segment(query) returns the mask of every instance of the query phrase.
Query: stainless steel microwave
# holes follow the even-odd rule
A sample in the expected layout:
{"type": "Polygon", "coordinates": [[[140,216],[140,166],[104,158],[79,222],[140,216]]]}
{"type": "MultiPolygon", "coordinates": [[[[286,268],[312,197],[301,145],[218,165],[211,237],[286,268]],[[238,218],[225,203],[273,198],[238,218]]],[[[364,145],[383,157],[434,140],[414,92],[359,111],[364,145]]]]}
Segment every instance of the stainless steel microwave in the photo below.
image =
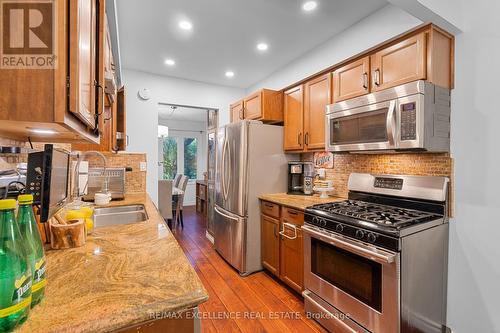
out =
{"type": "Polygon", "coordinates": [[[327,150],[352,152],[359,151],[394,151],[417,150],[432,152],[450,152],[450,90],[432,84],[422,80],[409,83],[327,106],[326,117],[326,132],[327,150]]]}

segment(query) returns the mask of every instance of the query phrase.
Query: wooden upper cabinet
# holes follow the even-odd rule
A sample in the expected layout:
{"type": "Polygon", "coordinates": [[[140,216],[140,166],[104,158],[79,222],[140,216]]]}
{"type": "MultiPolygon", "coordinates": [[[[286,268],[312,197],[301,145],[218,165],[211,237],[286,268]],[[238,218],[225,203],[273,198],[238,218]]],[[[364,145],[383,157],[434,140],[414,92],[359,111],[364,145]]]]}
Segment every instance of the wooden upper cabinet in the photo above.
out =
{"type": "Polygon", "coordinates": [[[265,215],[261,215],[261,255],[262,265],[269,270],[269,271],[279,277],[279,220],[269,217],[265,215]]]}
{"type": "Polygon", "coordinates": [[[370,86],[370,57],[367,56],[336,69],[333,73],[333,102],[337,102],[348,99],[360,96],[368,93],[370,86]]]}
{"type": "Polygon", "coordinates": [[[284,150],[293,151],[302,151],[304,146],[303,129],[303,86],[299,85],[284,92],[284,150]]]}
{"type": "Polygon", "coordinates": [[[271,123],[274,122],[279,122],[283,121],[283,96],[281,92],[267,89],[263,89],[244,98],[244,119],[255,120],[260,120],[271,123]]]}
{"type": "Polygon", "coordinates": [[[230,105],[230,121],[233,122],[235,122],[244,119],[244,104],[243,100],[241,100],[237,102],[230,105]]]}
{"type": "Polygon", "coordinates": [[[426,33],[420,33],[420,34],[410,37],[398,43],[381,50],[371,56],[372,72],[372,91],[378,91],[406,83],[422,79],[426,80],[426,65],[427,61],[426,44],[426,33]]]}
{"type": "Polygon", "coordinates": [[[331,74],[329,73],[307,82],[304,86],[304,146],[305,150],[325,150],[325,120],[326,106],[331,104],[331,74]]]}
{"type": "Polygon", "coordinates": [[[96,98],[95,83],[98,77],[96,70],[98,61],[97,56],[99,53],[97,41],[99,37],[98,32],[98,21],[97,17],[98,9],[98,2],[91,0],[79,0],[70,2],[70,21],[77,23],[70,25],[69,66],[70,73],[69,106],[69,110],[88,126],[95,129],[96,109],[96,98]]]}

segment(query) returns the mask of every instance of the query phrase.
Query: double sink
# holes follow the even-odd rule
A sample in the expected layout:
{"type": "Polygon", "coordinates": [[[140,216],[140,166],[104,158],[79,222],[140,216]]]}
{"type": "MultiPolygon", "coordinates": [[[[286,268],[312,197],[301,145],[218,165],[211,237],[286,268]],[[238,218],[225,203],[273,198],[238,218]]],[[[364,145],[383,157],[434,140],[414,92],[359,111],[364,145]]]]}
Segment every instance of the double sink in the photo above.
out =
{"type": "Polygon", "coordinates": [[[131,205],[111,207],[95,208],[93,213],[94,227],[101,227],[115,225],[130,224],[135,223],[142,222],[148,219],[148,216],[145,209],[144,205],[137,204],[139,205],[131,205]]]}

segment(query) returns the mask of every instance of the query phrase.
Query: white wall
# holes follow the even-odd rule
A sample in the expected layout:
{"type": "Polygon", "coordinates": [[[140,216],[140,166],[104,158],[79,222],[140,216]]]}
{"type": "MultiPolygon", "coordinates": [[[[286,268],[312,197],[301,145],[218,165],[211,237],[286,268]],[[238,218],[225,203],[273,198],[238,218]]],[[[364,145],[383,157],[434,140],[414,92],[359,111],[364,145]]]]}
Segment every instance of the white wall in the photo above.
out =
{"type": "Polygon", "coordinates": [[[298,81],[344,60],[354,55],[385,41],[422,23],[421,21],[395,6],[388,5],[360,21],[331,39],[280,69],[267,78],[255,84],[247,89],[247,94],[260,88],[281,89],[298,81]]]}
{"type": "Polygon", "coordinates": [[[450,245],[448,299],[448,323],[455,333],[484,332],[500,332],[500,221],[498,214],[500,207],[500,141],[499,137],[500,109],[498,104],[500,69],[498,62],[500,58],[500,32],[498,24],[498,14],[500,10],[500,0],[454,1],[455,6],[443,6],[442,0],[425,0],[425,4],[442,16],[462,20],[462,33],[455,37],[455,88],[452,93],[452,152],[455,159],[455,182],[456,216],[450,223],[450,245]]]}
{"type": "Polygon", "coordinates": [[[157,201],[158,161],[157,135],[158,117],[158,102],[211,108],[219,110],[219,124],[229,123],[229,104],[241,98],[244,94],[244,90],[240,89],[213,85],[187,80],[155,75],[134,70],[124,69],[123,74],[124,84],[127,88],[127,133],[130,139],[127,151],[145,152],[147,156],[147,190],[155,203],[157,201]],[[147,101],[140,100],[136,94],[140,88],[148,88],[151,92],[151,99],[147,101]]]}
{"type": "MultiPolygon", "coordinates": [[[[159,124],[169,127],[169,136],[197,137],[198,141],[197,170],[197,179],[202,180],[203,178],[203,173],[207,171],[207,157],[208,152],[207,139],[207,123],[202,121],[189,121],[169,120],[159,119],[159,124]]],[[[196,205],[196,180],[192,180],[188,182],[184,198],[184,206],[196,205]]],[[[206,117],[208,112],[200,110],[200,117],[206,117]]],[[[159,142],[158,153],[159,157],[161,153],[161,146],[159,142]]],[[[158,177],[160,178],[162,172],[158,166],[158,177]]]]}

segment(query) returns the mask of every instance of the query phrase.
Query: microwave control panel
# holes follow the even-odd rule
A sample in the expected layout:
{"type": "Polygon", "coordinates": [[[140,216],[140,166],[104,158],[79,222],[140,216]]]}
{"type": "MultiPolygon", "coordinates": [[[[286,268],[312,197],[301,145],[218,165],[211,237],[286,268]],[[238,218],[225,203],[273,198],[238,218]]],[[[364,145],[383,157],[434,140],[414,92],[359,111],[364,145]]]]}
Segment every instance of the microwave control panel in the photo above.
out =
{"type": "Polygon", "coordinates": [[[401,141],[412,140],[416,140],[416,102],[412,102],[410,103],[400,104],[401,124],[401,141]]]}

